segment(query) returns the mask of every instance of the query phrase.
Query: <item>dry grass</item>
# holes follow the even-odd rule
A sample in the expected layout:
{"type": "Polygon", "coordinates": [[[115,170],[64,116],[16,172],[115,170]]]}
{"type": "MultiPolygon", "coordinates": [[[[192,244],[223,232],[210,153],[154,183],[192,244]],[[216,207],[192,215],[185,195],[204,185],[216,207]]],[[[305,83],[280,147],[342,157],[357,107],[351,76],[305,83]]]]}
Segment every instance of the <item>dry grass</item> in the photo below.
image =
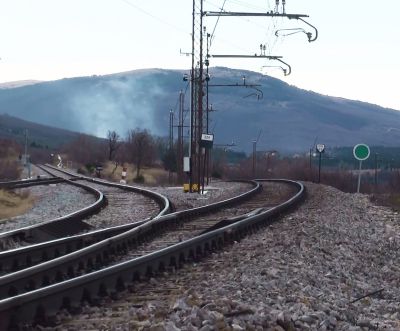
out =
{"type": "MultiPolygon", "coordinates": [[[[145,178],[145,184],[150,185],[155,185],[159,183],[168,177],[168,172],[162,169],[158,168],[141,168],[140,174],[145,178]]],[[[115,168],[115,164],[111,162],[107,162],[103,167],[102,173],[102,177],[107,178],[118,183],[121,180],[122,168],[120,164],[113,173],[113,171],[115,168]]],[[[134,165],[128,163],[127,168],[127,174],[126,179],[128,183],[133,183],[133,179],[135,178],[136,174],[136,169],[134,165]]]]}
{"type": "Polygon", "coordinates": [[[16,193],[12,191],[0,190],[0,220],[10,218],[19,215],[23,214],[32,207],[34,202],[34,198],[30,195],[28,190],[24,190],[20,193],[16,193]]]}

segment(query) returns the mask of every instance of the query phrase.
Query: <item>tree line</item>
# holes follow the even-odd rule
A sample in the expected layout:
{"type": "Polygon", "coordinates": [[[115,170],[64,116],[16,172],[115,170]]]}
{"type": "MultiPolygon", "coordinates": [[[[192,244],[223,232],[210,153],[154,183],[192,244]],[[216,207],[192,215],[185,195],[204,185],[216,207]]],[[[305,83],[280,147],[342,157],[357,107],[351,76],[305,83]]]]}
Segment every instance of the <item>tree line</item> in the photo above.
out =
{"type": "MultiPolygon", "coordinates": [[[[161,165],[168,170],[173,167],[168,160],[169,149],[168,144],[168,139],[152,135],[149,130],[137,128],[129,131],[123,139],[116,131],[109,130],[106,139],[100,139],[95,137],[82,134],[76,139],[66,145],[61,149],[61,153],[66,154],[69,159],[86,166],[87,168],[100,166],[107,161],[114,162],[116,166],[128,163],[135,164],[136,179],[141,178],[141,170],[145,167],[157,165],[161,165]]],[[[176,165],[176,159],[172,162],[176,165]]]]}

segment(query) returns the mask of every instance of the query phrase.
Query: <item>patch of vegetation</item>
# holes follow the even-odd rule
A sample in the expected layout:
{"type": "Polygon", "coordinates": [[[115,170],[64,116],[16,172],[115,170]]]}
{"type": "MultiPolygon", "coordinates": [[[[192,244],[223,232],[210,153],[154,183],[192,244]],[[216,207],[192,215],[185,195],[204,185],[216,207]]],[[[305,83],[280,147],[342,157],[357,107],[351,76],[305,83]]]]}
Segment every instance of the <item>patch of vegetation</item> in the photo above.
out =
{"type": "Polygon", "coordinates": [[[375,204],[383,206],[389,207],[398,212],[400,212],[400,193],[393,193],[389,194],[373,194],[370,196],[370,200],[375,204]]]}
{"type": "Polygon", "coordinates": [[[134,178],[134,182],[137,183],[143,184],[145,180],[145,179],[143,175],[140,175],[134,178]]]}
{"type": "Polygon", "coordinates": [[[34,198],[30,194],[28,190],[24,190],[17,193],[13,191],[0,190],[0,219],[7,219],[19,215],[23,214],[32,207],[34,202],[34,198]]]}
{"type": "Polygon", "coordinates": [[[4,139],[0,139],[0,181],[7,181],[12,180],[19,179],[21,174],[22,169],[18,161],[18,157],[20,153],[20,146],[14,142],[9,140],[4,139]]]}

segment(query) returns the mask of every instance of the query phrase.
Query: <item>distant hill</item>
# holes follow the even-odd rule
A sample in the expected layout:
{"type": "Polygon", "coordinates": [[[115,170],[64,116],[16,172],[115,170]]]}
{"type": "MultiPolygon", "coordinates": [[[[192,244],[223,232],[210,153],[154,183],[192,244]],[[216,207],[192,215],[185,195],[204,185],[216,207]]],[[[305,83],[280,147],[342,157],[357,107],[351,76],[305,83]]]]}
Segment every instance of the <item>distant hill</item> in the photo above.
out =
{"type": "Polygon", "coordinates": [[[36,84],[41,82],[42,81],[34,80],[23,80],[19,81],[15,81],[3,83],[0,83],[0,89],[4,89],[20,87],[30,85],[36,84]]]}
{"type": "Polygon", "coordinates": [[[60,147],[60,146],[73,140],[79,136],[79,133],[38,124],[7,115],[0,115],[0,138],[14,140],[22,144],[25,142],[25,130],[28,130],[28,143],[33,146],[52,149],[60,147]]]}
{"type": "MultiPolygon", "coordinates": [[[[257,97],[258,90],[242,87],[210,87],[209,99],[215,112],[210,113],[210,131],[214,131],[216,143],[229,143],[233,140],[237,145],[238,150],[251,151],[253,140],[257,138],[258,132],[263,131],[257,148],[265,150],[274,149],[281,151],[304,151],[310,149],[317,137],[317,142],[324,143],[328,146],[350,146],[362,142],[372,145],[389,146],[397,146],[400,139],[400,112],[367,103],[322,95],[291,86],[277,79],[254,72],[217,67],[210,70],[211,76],[210,84],[242,84],[242,76],[245,75],[247,84],[259,84],[263,94],[261,99],[257,97]]],[[[189,90],[181,75],[187,71],[175,70],[149,69],[109,75],[65,79],[8,89],[0,89],[0,112],[35,122],[60,128],[92,134],[104,137],[108,130],[117,130],[121,136],[125,136],[128,130],[137,127],[146,128],[156,135],[168,135],[169,110],[174,109],[177,118],[178,95],[180,90],[187,91],[185,109],[189,108],[189,90]]]]}

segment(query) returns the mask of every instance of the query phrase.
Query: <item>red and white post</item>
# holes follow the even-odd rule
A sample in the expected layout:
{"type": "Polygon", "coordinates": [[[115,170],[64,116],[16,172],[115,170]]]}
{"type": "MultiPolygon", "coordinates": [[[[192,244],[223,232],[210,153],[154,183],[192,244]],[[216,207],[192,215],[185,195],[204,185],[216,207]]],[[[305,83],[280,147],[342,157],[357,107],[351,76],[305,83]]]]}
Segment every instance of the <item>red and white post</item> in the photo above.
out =
{"type": "Polygon", "coordinates": [[[120,183],[122,184],[126,184],[127,168],[125,167],[123,167],[123,170],[122,170],[120,183]]]}

